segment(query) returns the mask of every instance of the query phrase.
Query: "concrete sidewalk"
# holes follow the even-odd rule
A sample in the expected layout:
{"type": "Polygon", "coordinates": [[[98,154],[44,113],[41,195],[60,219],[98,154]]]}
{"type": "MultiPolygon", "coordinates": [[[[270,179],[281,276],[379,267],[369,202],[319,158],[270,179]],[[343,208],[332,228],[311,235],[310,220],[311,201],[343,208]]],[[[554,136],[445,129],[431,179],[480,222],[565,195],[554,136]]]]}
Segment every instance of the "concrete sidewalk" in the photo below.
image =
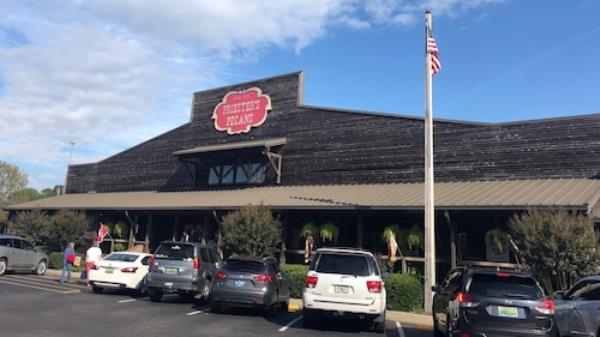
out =
{"type": "MultiPolygon", "coordinates": [[[[60,278],[62,271],[63,270],[52,269],[48,269],[44,275],[43,278],[53,279],[58,281],[60,278]]],[[[72,271],[71,276],[72,283],[76,284],[80,284],[87,285],[87,281],[84,279],[80,279],[80,272],[73,272],[72,271]]]]}
{"type": "MultiPolygon", "coordinates": [[[[429,315],[414,313],[397,311],[387,310],[386,315],[386,320],[397,321],[404,326],[409,326],[414,327],[421,330],[427,330],[431,331],[433,328],[433,321],[431,316],[429,315]]],[[[302,301],[299,299],[291,298],[289,305],[289,311],[292,312],[298,311],[302,309],[302,301]]]]}

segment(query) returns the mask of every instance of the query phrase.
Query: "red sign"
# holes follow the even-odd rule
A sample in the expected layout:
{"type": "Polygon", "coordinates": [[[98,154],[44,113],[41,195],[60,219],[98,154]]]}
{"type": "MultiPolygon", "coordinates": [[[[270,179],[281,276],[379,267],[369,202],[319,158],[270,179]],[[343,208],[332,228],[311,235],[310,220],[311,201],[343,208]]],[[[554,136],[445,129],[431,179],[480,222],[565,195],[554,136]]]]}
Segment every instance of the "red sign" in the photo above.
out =
{"type": "Polygon", "coordinates": [[[215,108],[212,117],[214,120],[215,128],[220,131],[227,131],[228,134],[248,133],[252,127],[256,127],[262,125],[265,121],[267,117],[267,112],[271,110],[271,101],[269,96],[262,93],[261,89],[257,87],[253,87],[242,91],[235,91],[227,93],[221,102],[215,108]]]}

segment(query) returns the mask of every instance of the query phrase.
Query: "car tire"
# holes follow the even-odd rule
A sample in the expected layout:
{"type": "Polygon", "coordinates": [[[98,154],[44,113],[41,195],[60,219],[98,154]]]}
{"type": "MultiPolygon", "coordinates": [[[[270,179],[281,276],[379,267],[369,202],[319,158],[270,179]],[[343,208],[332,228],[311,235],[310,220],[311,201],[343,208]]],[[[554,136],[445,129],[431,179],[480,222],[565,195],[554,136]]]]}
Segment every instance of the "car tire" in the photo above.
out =
{"type": "Polygon", "coordinates": [[[313,312],[310,310],[305,309],[303,312],[303,319],[302,319],[304,327],[307,328],[311,329],[316,327],[317,326],[316,322],[317,323],[313,312]]]}
{"type": "Polygon", "coordinates": [[[433,337],[445,337],[445,334],[441,331],[440,331],[438,327],[438,323],[436,319],[434,313],[432,318],[433,326],[433,337]]]}
{"type": "Polygon", "coordinates": [[[211,288],[212,284],[211,284],[210,280],[208,280],[204,282],[204,286],[201,292],[201,301],[204,303],[210,303],[211,288]]]}
{"type": "Polygon", "coordinates": [[[35,274],[39,276],[41,276],[45,274],[47,270],[47,264],[46,260],[41,260],[36,267],[36,268],[34,271],[35,274]]]}
{"type": "Polygon", "coordinates": [[[282,311],[283,311],[287,312],[289,308],[289,300],[287,301],[281,302],[280,305],[279,309],[282,311]]]}
{"type": "Polygon", "coordinates": [[[139,287],[136,290],[136,294],[141,297],[145,296],[148,292],[147,285],[145,277],[140,283],[139,287]]]}
{"type": "Polygon", "coordinates": [[[380,315],[373,320],[372,327],[373,331],[377,333],[384,333],[385,331],[385,324],[386,318],[385,311],[384,313],[380,315]]]}
{"type": "Polygon", "coordinates": [[[100,287],[94,286],[92,286],[92,289],[93,293],[98,294],[99,294],[103,293],[104,289],[100,287]]]}
{"type": "Polygon", "coordinates": [[[152,302],[160,302],[162,298],[163,294],[161,290],[153,288],[148,288],[148,293],[149,297],[152,302]]]}
{"type": "Polygon", "coordinates": [[[219,302],[215,301],[211,301],[210,304],[211,313],[213,313],[218,314],[222,312],[221,304],[219,302]]]}
{"type": "Polygon", "coordinates": [[[7,267],[7,260],[5,258],[1,258],[0,261],[0,276],[4,275],[6,271],[7,267]]]}

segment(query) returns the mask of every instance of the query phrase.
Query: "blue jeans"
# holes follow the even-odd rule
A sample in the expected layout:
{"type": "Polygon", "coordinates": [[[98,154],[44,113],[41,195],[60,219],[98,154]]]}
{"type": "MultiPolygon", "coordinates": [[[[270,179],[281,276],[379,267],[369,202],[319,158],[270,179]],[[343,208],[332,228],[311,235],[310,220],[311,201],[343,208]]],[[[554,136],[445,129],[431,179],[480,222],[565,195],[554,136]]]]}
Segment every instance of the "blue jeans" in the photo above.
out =
{"type": "Polygon", "coordinates": [[[67,263],[68,264],[63,265],[63,269],[60,278],[60,283],[63,284],[64,282],[64,278],[66,272],[67,275],[67,282],[70,283],[71,283],[71,271],[73,266],[72,265],[67,263]]]}

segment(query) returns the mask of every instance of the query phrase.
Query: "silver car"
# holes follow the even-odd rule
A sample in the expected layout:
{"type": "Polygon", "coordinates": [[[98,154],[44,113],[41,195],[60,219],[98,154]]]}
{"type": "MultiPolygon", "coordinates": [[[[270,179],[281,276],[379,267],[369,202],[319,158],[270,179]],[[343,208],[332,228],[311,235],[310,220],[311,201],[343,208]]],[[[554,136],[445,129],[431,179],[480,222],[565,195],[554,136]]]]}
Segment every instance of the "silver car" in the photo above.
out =
{"type": "Polygon", "coordinates": [[[4,274],[7,271],[28,271],[33,272],[39,275],[43,275],[46,272],[48,263],[48,257],[45,253],[37,251],[37,249],[30,243],[21,237],[8,235],[0,235],[0,276],[4,274]]]}
{"type": "Polygon", "coordinates": [[[596,337],[600,336],[600,276],[590,276],[579,280],[572,288],[565,292],[559,291],[554,294],[555,308],[555,318],[559,330],[560,336],[592,336],[596,337]]]}

